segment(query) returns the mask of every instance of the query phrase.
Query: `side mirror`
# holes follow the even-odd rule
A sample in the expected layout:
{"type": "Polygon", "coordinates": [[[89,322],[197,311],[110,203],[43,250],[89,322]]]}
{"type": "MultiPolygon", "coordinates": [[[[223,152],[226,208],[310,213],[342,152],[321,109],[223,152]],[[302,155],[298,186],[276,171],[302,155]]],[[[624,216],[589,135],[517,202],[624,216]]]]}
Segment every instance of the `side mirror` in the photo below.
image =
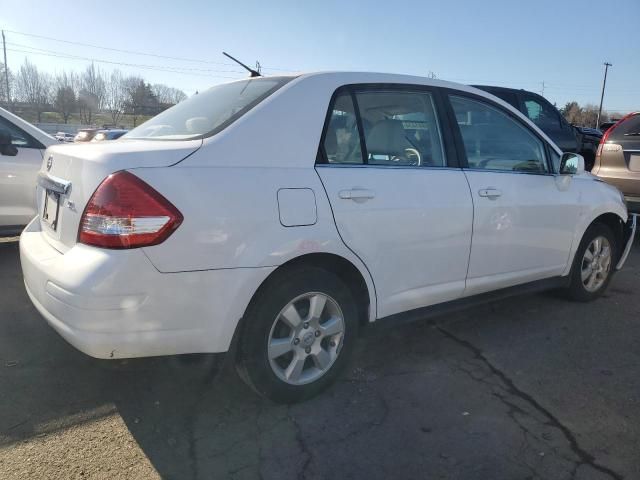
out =
{"type": "Polygon", "coordinates": [[[577,175],[581,174],[585,172],[585,163],[584,159],[581,155],[574,153],[563,153],[561,158],[560,169],[560,175],[577,175]]]}
{"type": "Polygon", "coordinates": [[[12,144],[12,138],[11,134],[8,130],[4,129],[0,129],[0,154],[8,156],[16,156],[18,152],[17,148],[12,144]]]}

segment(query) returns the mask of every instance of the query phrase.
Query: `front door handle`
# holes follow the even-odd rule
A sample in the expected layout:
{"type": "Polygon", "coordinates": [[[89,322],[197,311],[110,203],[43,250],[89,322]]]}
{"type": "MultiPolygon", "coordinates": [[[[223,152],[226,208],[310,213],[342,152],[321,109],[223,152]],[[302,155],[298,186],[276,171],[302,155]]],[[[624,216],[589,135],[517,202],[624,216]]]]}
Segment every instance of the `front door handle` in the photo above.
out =
{"type": "Polygon", "coordinates": [[[482,189],[477,193],[482,197],[486,197],[490,199],[495,199],[501,196],[502,192],[498,189],[490,187],[482,189]]]}
{"type": "Polygon", "coordinates": [[[375,192],[371,190],[362,188],[351,188],[353,189],[341,190],[339,193],[339,198],[344,199],[348,199],[356,201],[363,201],[371,199],[375,197],[375,192]]]}

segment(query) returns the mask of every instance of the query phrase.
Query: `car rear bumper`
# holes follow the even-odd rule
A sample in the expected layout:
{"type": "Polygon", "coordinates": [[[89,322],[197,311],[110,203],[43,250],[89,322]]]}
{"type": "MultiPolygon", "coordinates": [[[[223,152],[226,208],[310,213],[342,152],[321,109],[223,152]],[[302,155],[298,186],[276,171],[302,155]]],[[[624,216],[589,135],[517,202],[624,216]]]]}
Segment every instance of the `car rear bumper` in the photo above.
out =
{"type": "Polygon", "coordinates": [[[625,246],[621,256],[616,266],[616,270],[620,270],[624,265],[627,259],[631,249],[634,240],[637,227],[637,219],[638,215],[630,212],[629,218],[625,226],[624,233],[624,242],[623,242],[625,246]]]}
{"type": "Polygon", "coordinates": [[[254,292],[274,267],[216,270],[165,274],[157,271],[141,249],[121,250],[106,250],[78,244],[62,255],[49,244],[36,219],[23,232],[20,239],[20,253],[25,285],[29,296],[37,309],[52,327],[74,346],[86,354],[98,358],[123,358],[194,353],[214,353],[227,351],[238,322],[254,292]]]}

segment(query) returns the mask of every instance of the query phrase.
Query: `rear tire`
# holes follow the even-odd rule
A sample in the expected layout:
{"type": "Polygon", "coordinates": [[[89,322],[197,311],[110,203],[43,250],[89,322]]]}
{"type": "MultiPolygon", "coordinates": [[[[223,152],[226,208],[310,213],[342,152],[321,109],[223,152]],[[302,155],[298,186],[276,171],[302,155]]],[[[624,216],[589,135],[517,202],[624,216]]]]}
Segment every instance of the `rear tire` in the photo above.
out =
{"type": "Polygon", "coordinates": [[[609,227],[600,223],[595,223],[588,228],[575,255],[570,276],[570,283],[565,293],[571,299],[575,301],[586,302],[594,300],[602,295],[607,287],[615,270],[615,266],[618,256],[618,247],[613,233],[609,227]]]}
{"type": "Polygon", "coordinates": [[[333,383],[346,364],[353,350],[358,330],[358,315],[355,301],[349,288],[338,276],[322,268],[301,266],[283,270],[261,288],[247,309],[239,339],[236,367],[241,378],[260,395],[280,403],[292,403],[304,400],[316,395],[333,383]]]}

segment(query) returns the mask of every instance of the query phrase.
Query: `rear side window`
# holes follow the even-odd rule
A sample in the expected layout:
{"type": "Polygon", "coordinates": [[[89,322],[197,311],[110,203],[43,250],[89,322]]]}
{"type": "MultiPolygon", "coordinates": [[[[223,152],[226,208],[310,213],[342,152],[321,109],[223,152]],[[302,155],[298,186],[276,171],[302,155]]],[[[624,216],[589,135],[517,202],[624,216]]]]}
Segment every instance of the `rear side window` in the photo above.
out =
{"type": "Polygon", "coordinates": [[[515,94],[511,92],[499,90],[494,91],[490,91],[488,92],[508,103],[519,111],[518,100],[515,94]]]}
{"type": "Polygon", "coordinates": [[[557,111],[550,105],[532,96],[527,95],[523,97],[526,115],[531,120],[542,130],[557,129],[561,128],[560,119],[557,111]]]}
{"type": "Polygon", "coordinates": [[[327,127],[323,144],[326,156],[327,162],[331,164],[363,164],[363,159],[361,148],[361,144],[354,104],[350,93],[345,92],[336,96],[327,127]]]}
{"type": "Polygon", "coordinates": [[[441,167],[446,166],[442,138],[432,95],[427,92],[395,91],[364,91],[356,93],[356,97],[364,134],[368,164],[387,166],[418,166],[441,167]]]}
{"type": "Polygon", "coordinates": [[[156,116],[129,132],[122,138],[150,139],[158,140],[185,140],[201,138],[218,132],[234,121],[289,81],[292,77],[266,77],[228,83],[215,86],[204,92],[193,96],[156,116]]]}
{"type": "Polygon", "coordinates": [[[608,140],[640,140],[640,114],[637,114],[623,121],[616,127],[612,130],[608,140]]]}
{"type": "Polygon", "coordinates": [[[544,173],[548,171],[543,142],[521,124],[505,113],[486,103],[464,97],[449,96],[455,114],[465,149],[469,168],[476,169],[538,173],[544,173]]]}

